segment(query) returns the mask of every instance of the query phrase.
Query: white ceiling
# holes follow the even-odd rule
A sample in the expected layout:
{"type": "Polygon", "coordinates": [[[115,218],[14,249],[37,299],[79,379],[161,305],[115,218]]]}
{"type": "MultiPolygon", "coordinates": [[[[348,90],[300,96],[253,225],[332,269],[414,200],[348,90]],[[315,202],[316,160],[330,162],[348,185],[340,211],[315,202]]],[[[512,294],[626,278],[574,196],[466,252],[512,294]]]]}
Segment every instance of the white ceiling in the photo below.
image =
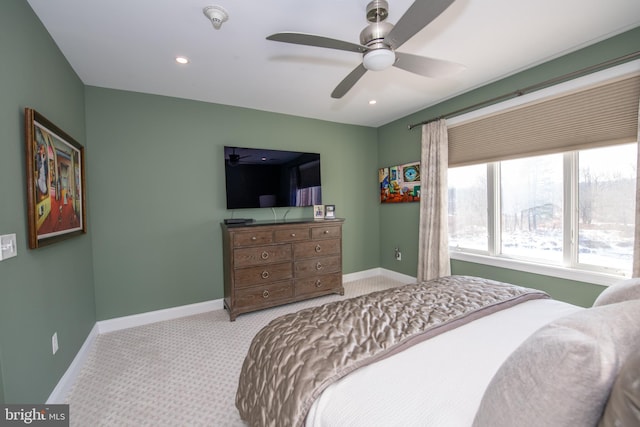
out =
{"type": "MultiPolygon", "coordinates": [[[[277,32],[292,31],[310,33],[358,43],[360,31],[366,26],[365,9],[369,0],[126,0],[27,0],[85,85],[156,94],[250,108],[338,122],[377,127],[477,87],[633,28],[640,25],[640,0],[458,0],[428,26],[397,50],[466,64],[466,71],[449,78],[432,79],[415,75],[397,68],[367,73],[342,99],[336,100],[329,96],[337,84],[361,62],[361,55],[357,53],[268,41],[264,37],[277,32]],[[229,12],[229,20],[216,31],[201,11],[207,5],[220,5],[229,12]],[[175,64],[176,55],[185,55],[192,61],[185,66],[175,64]],[[368,105],[371,99],[378,100],[376,105],[368,105]]],[[[412,4],[412,0],[389,0],[389,22],[395,23],[412,4]]]]}

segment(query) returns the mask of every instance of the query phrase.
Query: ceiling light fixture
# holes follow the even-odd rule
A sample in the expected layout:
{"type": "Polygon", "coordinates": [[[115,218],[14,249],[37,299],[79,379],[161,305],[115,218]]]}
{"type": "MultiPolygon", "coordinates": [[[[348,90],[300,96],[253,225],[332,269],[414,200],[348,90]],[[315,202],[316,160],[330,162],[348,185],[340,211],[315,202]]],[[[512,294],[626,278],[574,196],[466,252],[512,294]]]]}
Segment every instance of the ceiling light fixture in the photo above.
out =
{"type": "Polygon", "coordinates": [[[388,49],[376,49],[368,52],[364,55],[363,62],[364,67],[368,70],[375,71],[381,71],[393,65],[396,59],[395,54],[392,50],[388,49]]]}
{"type": "Polygon", "coordinates": [[[212,22],[214,29],[220,29],[223,22],[227,21],[229,17],[228,12],[224,8],[220,6],[215,5],[213,6],[208,6],[203,9],[204,15],[212,22]]]}
{"type": "Polygon", "coordinates": [[[369,103],[370,105],[374,105],[378,102],[375,100],[370,100],[369,103]]]}
{"type": "Polygon", "coordinates": [[[179,56],[175,58],[175,61],[180,64],[187,64],[189,63],[189,59],[183,56],[179,56]]]}

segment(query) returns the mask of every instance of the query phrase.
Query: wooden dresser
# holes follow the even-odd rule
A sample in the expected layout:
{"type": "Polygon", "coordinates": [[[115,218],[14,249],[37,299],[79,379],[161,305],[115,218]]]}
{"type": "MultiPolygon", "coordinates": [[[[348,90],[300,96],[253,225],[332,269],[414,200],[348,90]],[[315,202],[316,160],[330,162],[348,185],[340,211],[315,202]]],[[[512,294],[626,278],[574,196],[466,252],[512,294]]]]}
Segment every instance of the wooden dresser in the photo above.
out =
{"type": "Polygon", "coordinates": [[[270,222],[258,222],[246,224],[221,224],[223,239],[224,286],[224,304],[232,321],[240,314],[333,293],[344,295],[342,280],[342,219],[317,221],[295,220],[280,223],[270,222]]]}

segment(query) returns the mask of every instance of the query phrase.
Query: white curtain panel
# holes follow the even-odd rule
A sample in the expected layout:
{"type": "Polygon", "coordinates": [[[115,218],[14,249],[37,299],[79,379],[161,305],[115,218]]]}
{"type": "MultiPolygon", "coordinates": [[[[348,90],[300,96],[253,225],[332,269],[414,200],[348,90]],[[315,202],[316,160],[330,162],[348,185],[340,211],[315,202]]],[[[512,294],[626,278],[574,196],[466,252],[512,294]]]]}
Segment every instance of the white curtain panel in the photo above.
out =
{"type": "Polygon", "coordinates": [[[635,224],[635,238],[633,252],[633,266],[632,277],[640,277],[640,106],[639,104],[638,125],[638,152],[636,172],[637,176],[636,181],[636,204],[635,209],[636,213],[635,224]]]}
{"type": "Polygon", "coordinates": [[[448,158],[448,136],[445,119],[423,125],[422,130],[420,214],[418,264],[417,281],[425,281],[451,275],[448,245],[448,191],[447,180],[448,158]]]}

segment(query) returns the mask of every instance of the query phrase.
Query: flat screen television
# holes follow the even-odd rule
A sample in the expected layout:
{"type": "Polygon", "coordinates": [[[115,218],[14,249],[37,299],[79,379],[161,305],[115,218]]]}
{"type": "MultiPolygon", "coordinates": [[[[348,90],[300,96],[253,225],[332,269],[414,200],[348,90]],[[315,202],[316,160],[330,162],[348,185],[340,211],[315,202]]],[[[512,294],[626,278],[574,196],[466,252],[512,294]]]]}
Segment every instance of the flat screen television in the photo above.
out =
{"type": "Polygon", "coordinates": [[[224,159],[227,209],[308,206],[322,204],[320,154],[316,153],[224,146],[224,159]]]}

